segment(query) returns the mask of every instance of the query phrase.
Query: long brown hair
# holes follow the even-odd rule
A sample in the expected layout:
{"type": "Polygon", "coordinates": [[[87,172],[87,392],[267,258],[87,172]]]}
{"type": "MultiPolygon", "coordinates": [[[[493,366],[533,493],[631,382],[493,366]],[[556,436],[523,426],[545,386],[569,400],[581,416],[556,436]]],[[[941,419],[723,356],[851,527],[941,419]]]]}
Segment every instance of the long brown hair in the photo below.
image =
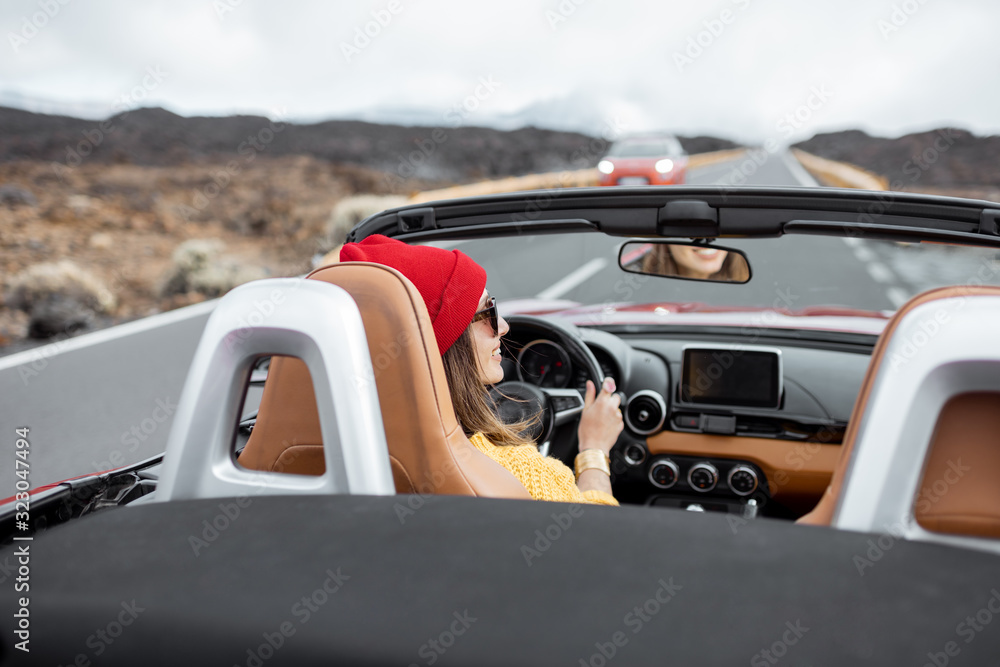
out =
{"type": "Polygon", "coordinates": [[[468,327],[442,357],[445,372],[457,418],[466,434],[471,435],[480,431],[493,445],[509,446],[514,445],[533,444],[532,440],[522,434],[537,421],[537,418],[509,424],[504,423],[495,412],[493,401],[486,387],[479,379],[479,362],[475,354],[470,330],[468,327]]]}

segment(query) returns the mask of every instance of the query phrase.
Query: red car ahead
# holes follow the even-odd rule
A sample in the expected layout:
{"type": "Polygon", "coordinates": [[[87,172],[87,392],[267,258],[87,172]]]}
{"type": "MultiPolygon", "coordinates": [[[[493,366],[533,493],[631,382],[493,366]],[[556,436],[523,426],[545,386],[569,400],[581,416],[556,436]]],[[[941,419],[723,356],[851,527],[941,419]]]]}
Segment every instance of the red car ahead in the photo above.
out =
{"type": "Polygon", "coordinates": [[[652,136],[631,137],[616,142],[598,164],[600,175],[600,185],[648,185],[685,184],[686,176],[687,156],[677,138],[669,135],[652,136]]]}

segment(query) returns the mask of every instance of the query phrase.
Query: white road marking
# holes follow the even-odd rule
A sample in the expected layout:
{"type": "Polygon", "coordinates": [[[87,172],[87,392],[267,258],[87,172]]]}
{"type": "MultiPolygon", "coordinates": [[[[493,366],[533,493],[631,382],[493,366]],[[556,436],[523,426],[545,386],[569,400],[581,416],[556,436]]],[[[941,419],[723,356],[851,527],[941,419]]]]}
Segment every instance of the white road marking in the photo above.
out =
{"type": "Polygon", "coordinates": [[[861,239],[854,237],[846,237],[842,240],[852,249],[854,255],[865,267],[870,276],[877,282],[887,285],[886,292],[887,298],[897,309],[909,300],[908,293],[903,289],[892,284],[898,281],[895,274],[888,266],[877,259],[877,254],[861,239]]]}
{"type": "Polygon", "coordinates": [[[871,277],[878,282],[885,284],[890,284],[893,280],[893,275],[886,265],[880,262],[869,262],[866,266],[868,272],[871,277]]]}
{"type": "Polygon", "coordinates": [[[876,262],[876,254],[868,247],[864,245],[858,245],[853,248],[853,251],[857,259],[865,263],[876,262]]]}
{"type": "Polygon", "coordinates": [[[887,295],[890,300],[897,309],[909,300],[907,293],[899,287],[890,287],[887,291],[887,295]]]}
{"type": "Polygon", "coordinates": [[[559,298],[579,285],[603,269],[608,263],[607,259],[602,257],[598,257],[591,260],[546,289],[537,294],[535,298],[542,299],[554,299],[559,298]]]}
{"type": "Polygon", "coordinates": [[[801,164],[794,156],[791,152],[786,150],[782,152],[781,157],[793,177],[798,181],[800,185],[808,187],[819,187],[819,183],[816,180],[801,164]]]}
{"type": "Polygon", "coordinates": [[[42,358],[47,358],[63,353],[82,349],[116,340],[211,313],[218,304],[218,298],[151,316],[44,345],[0,358],[0,371],[10,369],[22,364],[35,362],[42,358]]]}

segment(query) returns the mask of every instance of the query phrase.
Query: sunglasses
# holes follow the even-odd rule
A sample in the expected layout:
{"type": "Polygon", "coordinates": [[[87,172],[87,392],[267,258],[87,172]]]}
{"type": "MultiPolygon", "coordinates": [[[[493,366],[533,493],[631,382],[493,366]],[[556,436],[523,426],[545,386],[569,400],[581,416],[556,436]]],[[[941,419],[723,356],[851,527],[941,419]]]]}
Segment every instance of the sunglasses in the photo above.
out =
{"type": "Polygon", "coordinates": [[[498,313],[496,300],[493,296],[489,298],[486,308],[475,313],[472,320],[473,323],[484,319],[488,319],[492,327],[493,332],[495,336],[498,335],[499,330],[498,319],[498,313]]]}

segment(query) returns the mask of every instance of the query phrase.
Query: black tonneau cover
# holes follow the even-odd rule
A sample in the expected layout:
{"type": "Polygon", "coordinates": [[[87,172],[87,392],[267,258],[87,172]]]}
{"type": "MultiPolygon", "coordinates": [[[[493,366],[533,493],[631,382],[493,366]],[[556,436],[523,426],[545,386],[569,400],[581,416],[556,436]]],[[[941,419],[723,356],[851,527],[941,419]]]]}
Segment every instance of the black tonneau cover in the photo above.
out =
{"type": "MultiPolygon", "coordinates": [[[[81,658],[100,665],[442,665],[785,664],[920,665],[958,650],[963,665],[984,664],[1000,655],[1000,618],[982,624],[1000,604],[1000,557],[981,552],[763,520],[746,523],[723,515],[624,507],[619,509],[554,503],[453,498],[325,496],[192,501],[111,509],[55,528],[30,542],[31,652],[24,664],[68,665],[81,658]]],[[[3,584],[2,641],[5,661],[13,658],[12,576],[3,584]]],[[[17,544],[0,550],[0,562],[12,561],[17,544]]]]}

